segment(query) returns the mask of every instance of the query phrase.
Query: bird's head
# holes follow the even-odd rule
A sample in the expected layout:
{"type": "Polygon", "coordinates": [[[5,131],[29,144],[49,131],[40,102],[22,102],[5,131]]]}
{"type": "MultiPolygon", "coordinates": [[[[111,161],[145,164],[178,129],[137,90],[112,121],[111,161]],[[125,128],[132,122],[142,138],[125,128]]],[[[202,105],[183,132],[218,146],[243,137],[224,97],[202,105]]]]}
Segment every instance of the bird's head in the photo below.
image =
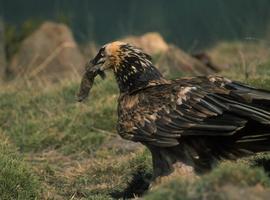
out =
{"type": "Polygon", "coordinates": [[[116,72],[122,69],[129,63],[131,63],[137,66],[141,63],[141,67],[145,67],[150,66],[152,65],[151,58],[150,56],[143,52],[142,51],[142,50],[124,42],[116,41],[115,42],[109,43],[102,46],[96,56],[90,61],[92,65],[96,66],[99,65],[99,69],[103,71],[108,69],[112,69],[115,73],[116,72]]]}
{"type": "Polygon", "coordinates": [[[116,42],[109,43],[103,46],[99,51],[95,57],[91,60],[87,66],[86,70],[93,70],[103,73],[107,70],[111,69],[114,73],[120,90],[120,92],[130,92],[145,86],[152,81],[159,80],[163,77],[158,70],[152,65],[151,57],[140,49],[129,44],[118,41],[114,41],[116,42]]]}

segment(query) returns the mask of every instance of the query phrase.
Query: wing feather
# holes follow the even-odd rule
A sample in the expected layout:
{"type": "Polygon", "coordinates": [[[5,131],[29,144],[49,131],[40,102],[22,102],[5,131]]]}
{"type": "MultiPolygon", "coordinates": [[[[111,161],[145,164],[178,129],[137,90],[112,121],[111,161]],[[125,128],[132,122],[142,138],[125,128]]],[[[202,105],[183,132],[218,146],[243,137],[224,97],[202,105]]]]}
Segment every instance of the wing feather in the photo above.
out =
{"type": "MultiPolygon", "coordinates": [[[[270,124],[270,112],[259,107],[256,107],[251,103],[253,98],[261,99],[265,96],[270,99],[270,94],[262,90],[254,92],[253,88],[218,77],[203,77],[199,78],[178,80],[170,84],[160,85],[156,88],[152,87],[139,91],[140,100],[136,107],[131,111],[140,117],[136,117],[142,120],[133,123],[134,128],[131,132],[134,141],[146,142],[149,144],[162,147],[170,147],[178,145],[182,138],[193,136],[202,136],[213,137],[220,136],[224,137],[234,135],[238,131],[245,127],[249,119],[253,119],[265,124],[270,124]],[[156,117],[145,117],[149,115],[156,117]]],[[[249,137],[244,140],[240,142],[248,142],[249,137]]],[[[226,156],[230,154],[225,152],[226,156]]]]}

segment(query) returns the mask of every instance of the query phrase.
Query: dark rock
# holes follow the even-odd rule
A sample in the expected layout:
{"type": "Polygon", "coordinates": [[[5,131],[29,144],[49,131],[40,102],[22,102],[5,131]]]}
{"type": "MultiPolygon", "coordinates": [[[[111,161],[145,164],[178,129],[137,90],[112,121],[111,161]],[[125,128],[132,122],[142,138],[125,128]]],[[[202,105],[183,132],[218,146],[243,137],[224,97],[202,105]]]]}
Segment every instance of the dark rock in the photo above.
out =
{"type": "Polygon", "coordinates": [[[168,50],[164,53],[159,56],[156,61],[156,65],[160,70],[162,73],[166,75],[176,73],[187,73],[191,75],[206,75],[214,73],[214,70],[213,70],[197,59],[194,58],[179,48],[173,45],[170,45],[168,50]]]}
{"type": "Polygon", "coordinates": [[[212,70],[216,72],[217,72],[221,71],[221,67],[216,65],[217,64],[214,64],[211,58],[207,53],[203,52],[200,53],[192,54],[192,57],[196,58],[198,60],[204,64],[206,66],[212,70]]]}

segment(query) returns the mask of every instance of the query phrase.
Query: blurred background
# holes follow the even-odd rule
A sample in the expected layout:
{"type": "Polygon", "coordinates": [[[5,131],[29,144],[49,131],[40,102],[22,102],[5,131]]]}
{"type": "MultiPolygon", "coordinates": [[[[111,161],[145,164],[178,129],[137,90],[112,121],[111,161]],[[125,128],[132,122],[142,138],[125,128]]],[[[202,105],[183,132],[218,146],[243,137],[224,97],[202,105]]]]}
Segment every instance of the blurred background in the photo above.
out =
{"type": "MultiPolygon", "coordinates": [[[[101,45],[114,40],[121,40],[140,47],[153,58],[153,64],[168,78],[177,78],[189,76],[216,74],[249,84],[253,86],[270,90],[270,0],[113,0],[0,0],[0,199],[57,199],[83,199],[98,200],[121,199],[133,176],[149,179],[152,172],[151,154],[139,144],[121,139],[116,132],[118,88],[112,73],[108,72],[105,80],[97,77],[88,99],[83,103],[77,103],[75,97],[79,87],[85,63],[95,56],[101,45]]],[[[144,199],[149,200],[163,200],[169,197],[173,200],[185,199],[189,200],[200,199],[263,199],[268,200],[270,195],[270,156],[266,153],[236,162],[222,162],[214,171],[199,178],[189,169],[185,168],[166,182],[156,186],[144,199]]]]}
{"type": "Polygon", "coordinates": [[[203,74],[210,74],[238,64],[229,60],[224,60],[224,56],[220,57],[220,53],[229,52],[238,56],[231,60],[241,60],[243,66],[243,59],[262,62],[265,56],[265,51],[256,52],[260,59],[254,59],[255,54],[243,52],[255,48],[249,44],[260,43],[265,45],[270,43],[264,41],[270,39],[270,2],[266,0],[255,1],[251,0],[240,0],[236,2],[232,0],[206,0],[202,1],[192,0],[170,1],[160,0],[156,1],[152,0],[146,1],[120,0],[116,2],[110,2],[103,0],[83,0],[79,2],[74,0],[50,0],[37,2],[33,0],[21,1],[0,0],[0,16],[2,23],[0,30],[0,49],[2,61],[0,66],[2,76],[8,80],[20,76],[35,77],[39,74],[45,74],[53,80],[57,80],[53,73],[63,72],[68,75],[68,71],[81,73],[84,63],[95,54],[98,48],[105,43],[116,40],[121,40],[140,47],[152,56],[155,64],[165,74],[169,74],[173,71],[176,77],[183,72],[196,75],[203,74]],[[235,45],[227,45],[228,41],[235,45]],[[241,46],[248,43],[249,46],[241,46]]]}
{"type": "Polygon", "coordinates": [[[147,32],[158,32],[169,42],[177,45],[186,50],[192,48],[199,49],[204,48],[220,40],[243,40],[248,37],[262,38],[269,32],[270,4],[269,0],[252,1],[254,0],[206,0],[202,1],[194,0],[169,1],[161,0],[150,0],[146,1],[140,0],[136,1],[132,0],[120,0],[116,2],[103,0],[52,0],[42,1],[28,0],[24,1],[16,0],[0,0],[0,12],[6,23],[18,26],[28,20],[38,21],[49,20],[64,22],[68,24],[72,29],[76,39],[80,42],[91,41],[95,41],[99,44],[103,44],[112,40],[128,35],[140,35],[147,32]]]}

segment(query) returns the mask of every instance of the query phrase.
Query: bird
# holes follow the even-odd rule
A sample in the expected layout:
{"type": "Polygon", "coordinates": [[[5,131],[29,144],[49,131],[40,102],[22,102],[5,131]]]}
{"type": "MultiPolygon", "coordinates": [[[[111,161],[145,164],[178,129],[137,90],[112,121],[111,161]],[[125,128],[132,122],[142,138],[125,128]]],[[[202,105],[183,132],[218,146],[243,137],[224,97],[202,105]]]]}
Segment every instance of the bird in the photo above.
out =
{"type": "Polygon", "coordinates": [[[78,97],[79,102],[85,99],[93,84],[94,76],[101,75],[104,79],[105,71],[112,71],[119,89],[118,108],[117,132],[122,138],[143,144],[151,152],[153,169],[153,180],[159,177],[166,176],[173,172],[175,163],[179,162],[193,167],[196,172],[201,173],[209,171],[221,160],[235,160],[242,157],[253,155],[260,152],[266,152],[270,150],[270,92],[263,89],[258,89],[241,82],[236,81],[217,75],[187,77],[171,80],[165,78],[153,64],[151,56],[139,48],[124,42],[114,41],[101,47],[96,56],[88,63],[81,83],[81,87],[78,97]]]}

